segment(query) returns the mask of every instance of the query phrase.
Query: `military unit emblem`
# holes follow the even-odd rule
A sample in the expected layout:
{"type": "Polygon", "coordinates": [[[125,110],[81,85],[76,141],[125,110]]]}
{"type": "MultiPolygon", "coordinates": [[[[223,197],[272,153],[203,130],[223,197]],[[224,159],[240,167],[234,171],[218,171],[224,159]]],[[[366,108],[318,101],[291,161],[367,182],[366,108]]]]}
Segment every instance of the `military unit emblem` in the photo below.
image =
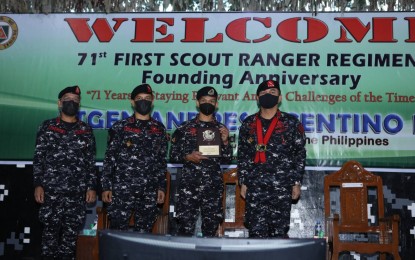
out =
{"type": "Polygon", "coordinates": [[[18,29],[17,25],[14,20],[6,16],[0,16],[0,50],[3,50],[8,48],[12,46],[16,40],[18,35],[18,29]]]}
{"type": "Polygon", "coordinates": [[[207,141],[209,142],[214,140],[215,138],[215,132],[211,130],[205,130],[207,131],[203,131],[203,141],[207,141]]]}

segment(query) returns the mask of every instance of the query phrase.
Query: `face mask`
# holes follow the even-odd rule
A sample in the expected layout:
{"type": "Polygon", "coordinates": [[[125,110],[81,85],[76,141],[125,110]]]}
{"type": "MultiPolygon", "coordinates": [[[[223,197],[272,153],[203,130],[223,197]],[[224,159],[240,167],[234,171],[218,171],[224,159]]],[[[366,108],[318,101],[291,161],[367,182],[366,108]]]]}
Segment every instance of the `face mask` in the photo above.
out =
{"type": "Polygon", "coordinates": [[[136,112],[137,112],[142,115],[146,115],[150,113],[151,109],[151,106],[152,102],[147,100],[139,100],[135,101],[135,108],[136,112]]]}
{"type": "Polygon", "coordinates": [[[204,114],[205,115],[209,116],[209,115],[213,114],[213,113],[215,110],[215,106],[209,103],[204,103],[199,105],[200,112],[204,114]]]}
{"type": "Polygon", "coordinates": [[[78,113],[79,107],[79,103],[77,103],[73,101],[63,101],[62,104],[62,112],[66,115],[70,116],[74,116],[78,113]]]}
{"type": "Polygon", "coordinates": [[[275,96],[271,94],[267,93],[259,97],[259,103],[261,107],[268,109],[273,107],[278,104],[279,96],[275,96]]]}

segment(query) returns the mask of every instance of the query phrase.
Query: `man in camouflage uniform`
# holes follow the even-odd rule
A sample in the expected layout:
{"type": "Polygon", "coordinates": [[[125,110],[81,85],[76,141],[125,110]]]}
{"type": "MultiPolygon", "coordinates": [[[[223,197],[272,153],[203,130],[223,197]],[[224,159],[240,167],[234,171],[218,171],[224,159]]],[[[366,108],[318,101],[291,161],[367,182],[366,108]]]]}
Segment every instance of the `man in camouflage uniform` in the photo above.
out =
{"type": "Polygon", "coordinates": [[[95,147],[95,139],[91,127],[77,119],[80,101],[80,90],[78,86],[64,88],[58,95],[58,105],[60,112],[60,117],[44,121],[38,130],[33,165],[34,183],[35,191],[34,195],[37,202],[42,204],[39,213],[40,220],[43,224],[42,243],[42,256],[46,259],[75,259],[77,235],[85,220],[86,207],[85,202],[90,203],[96,201],[96,194],[95,147]]]}
{"type": "Polygon", "coordinates": [[[246,198],[245,225],[249,229],[249,237],[287,237],[290,221],[291,201],[299,198],[301,181],[304,170],[306,154],[305,147],[305,137],[302,124],[293,116],[279,110],[278,106],[282,99],[279,84],[275,81],[269,80],[261,83],[257,89],[257,97],[260,107],[260,111],[253,115],[248,116],[244,121],[240,129],[238,147],[238,176],[242,197],[246,198]]]}
{"type": "Polygon", "coordinates": [[[197,93],[197,99],[196,104],[200,112],[195,118],[185,122],[174,132],[172,137],[171,158],[173,162],[183,163],[182,174],[178,186],[178,194],[176,206],[176,216],[178,227],[178,234],[183,235],[190,236],[194,234],[195,226],[199,211],[201,214],[203,236],[214,237],[223,218],[222,196],[223,192],[223,187],[222,172],[219,164],[230,162],[232,150],[228,140],[229,132],[226,127],[215,119],[214,112],[218,105],[217,100],[218,95],[216,91],[213,87],[203,87],[197,93]],[[198,151],[197,144],[197,131],[202,128],[218,128],[220,135],[220,143],[221,157],[209,157],[205,156],[198,151]]]}
{"type": "Polygon", "coordinates": [[[152,118],[150,114],[154,98],[150,85],[143,84],[135,87],[131,94],[131,104],[135,111],[133,116],[115,123],[109,131],[108,144],[105,156],[101,181],[103,191],[102,196],[102,201],[109,204],[107,208],[110,220],[110,228],[124,230],[128,229],[129,220],[132,212],[134,212],[135,230],[141,232],[151,232],[153,225],[156,220],[159,210],[156,203],[164,203],[166,182],[165,175],[167,168],[166,160],[167,152],[167,137],[164,125],[152,118]]]}

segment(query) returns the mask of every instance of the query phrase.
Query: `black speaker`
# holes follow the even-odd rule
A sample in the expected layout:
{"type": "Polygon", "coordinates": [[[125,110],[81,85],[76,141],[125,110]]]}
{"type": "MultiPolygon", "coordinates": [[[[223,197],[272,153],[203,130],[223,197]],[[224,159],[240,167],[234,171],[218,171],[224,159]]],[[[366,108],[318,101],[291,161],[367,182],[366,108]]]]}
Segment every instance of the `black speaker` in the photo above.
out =
{"type": "Polygon", "coordinates": [[[314,259],[321,260],[326,258],[326,243],[325,239],[262,239],[216,238],[179,237],[177,236],[161,236],[149,234],[140,234],[135,232],[104,230],[99,233],[99,251],[100,259],[104,260],[129,259],[142,259],[146,260],[165,259],[191,260],[200,259],[212,260],[217,259],[247,260],[286,259],[310,260],[314,259]]]}

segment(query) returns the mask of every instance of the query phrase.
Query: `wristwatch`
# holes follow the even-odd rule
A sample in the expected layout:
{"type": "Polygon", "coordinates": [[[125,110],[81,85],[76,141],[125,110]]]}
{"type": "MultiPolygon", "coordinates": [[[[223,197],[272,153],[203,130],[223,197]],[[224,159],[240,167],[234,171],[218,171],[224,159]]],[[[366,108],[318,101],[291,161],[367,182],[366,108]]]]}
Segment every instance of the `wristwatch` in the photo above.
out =
{"type": "Polygon", "coordinates": [[[295,186],[301,186],[301,182],[299,181],[295,181],[295,186]]]}

